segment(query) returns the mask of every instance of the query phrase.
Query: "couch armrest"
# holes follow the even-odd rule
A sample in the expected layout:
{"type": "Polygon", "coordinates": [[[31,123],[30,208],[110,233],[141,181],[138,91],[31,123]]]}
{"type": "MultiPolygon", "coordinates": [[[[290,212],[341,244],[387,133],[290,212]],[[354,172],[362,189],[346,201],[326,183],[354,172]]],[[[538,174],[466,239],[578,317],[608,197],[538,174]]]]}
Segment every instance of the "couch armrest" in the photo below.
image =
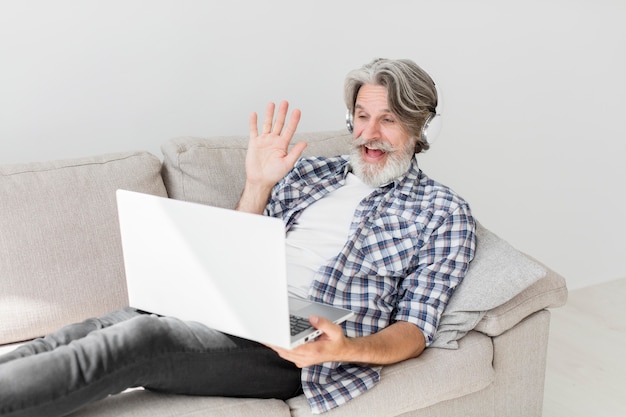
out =
{"type": "Polygon", "coordinates": [[[476,326],[475,330],[479,331],[489,336],[498,336],[510,329],[532,314],[543,309],[563,306],[567,300],[568,292],[565,279],[560,275],[546,267],[547,272],[545,276],[505,303],[486,312],[484,316],[476,326]]]}

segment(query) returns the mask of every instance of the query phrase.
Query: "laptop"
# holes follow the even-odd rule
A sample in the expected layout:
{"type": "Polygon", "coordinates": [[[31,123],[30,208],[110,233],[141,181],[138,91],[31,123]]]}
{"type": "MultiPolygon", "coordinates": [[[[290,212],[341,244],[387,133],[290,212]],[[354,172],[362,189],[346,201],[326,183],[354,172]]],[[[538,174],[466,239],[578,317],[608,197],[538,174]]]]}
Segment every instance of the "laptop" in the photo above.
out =
{"type": "Polygon", "coordinates": [[[219,331],[265,344],[286,348],[292,348],[316,338],[321,333],[308,324],[308,316],[318,315],[339,324],[352,317],[353,313],[347,310],[289,296],[287,290],[285,251],[285,227],[280,219],[119,189],[116,194],[129,301],[130,306],[147,312],[165,316],[173,316],[186,321],[196,321],[219,331]],[[297,329],[292,331],[292,321],[297,329]]]}

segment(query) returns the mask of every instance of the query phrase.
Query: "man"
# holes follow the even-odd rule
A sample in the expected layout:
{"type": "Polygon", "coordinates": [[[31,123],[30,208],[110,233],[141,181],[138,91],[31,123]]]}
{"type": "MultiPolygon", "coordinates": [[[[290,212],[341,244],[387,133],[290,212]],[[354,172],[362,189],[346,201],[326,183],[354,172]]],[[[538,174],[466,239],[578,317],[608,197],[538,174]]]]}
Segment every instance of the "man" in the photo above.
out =
{"type": "Polygon", "coordinates": [[[246,183],[237,209],[283,218],[286,226],[290,293],[321,302],[345,307],[355,312],[355,319],[340,326],[319,317],[310,317],[311,324],[324,333],[315,341],[290,350],[262,345],[223,334],[195,323],[182,322],[173,318],[148,316],[129,308],[65,328],[0,358],[0,416],[64,415],[87,403],[132,386],[140,386],[164,392],[207,395],[289,398],[304,392],[314,413],[324,412],[347,402],[376,384],[382,366],[418,356],[433,340],[441,313],[457,285],[461,282],[475,249],[474,222],[467,203],[448,188],[429,179],[418,169],[415,154],[429,148],[423,130],[435,113],[438,95],[430,76],[409,60],[377,60],[349,74],[346,80],[346,102],[355,139],[350,157],[300,158],[306,144],[300,143],[288,148],[301,116],[297,109],[288,117],[288,103],[280,104],[274,121],[275,105],[269,104],[259,135],[256,113],[250,118],[250,139],[246,162],[246,183]]]}

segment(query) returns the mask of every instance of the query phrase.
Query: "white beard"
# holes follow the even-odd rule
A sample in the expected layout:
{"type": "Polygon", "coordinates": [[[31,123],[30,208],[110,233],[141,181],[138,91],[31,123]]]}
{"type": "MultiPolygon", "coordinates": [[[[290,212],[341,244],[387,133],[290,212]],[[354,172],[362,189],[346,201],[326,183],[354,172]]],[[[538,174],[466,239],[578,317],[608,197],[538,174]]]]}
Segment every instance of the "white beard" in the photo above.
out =
{"type": "Polygon", "coordinates": [[[366,184],[372,187],[379,187],[388,183],[405,174],[408,170],[411,164],[414,155],[416,140],[412,137],[403,148],[397,149],[386,142],[378,141],[366,141],[361,138],[357,138],[352,141],[350,155],[350,163],[354,174],[362,181],[366,184]],[[375,149],[379,149],[385,152],[387,156],[384,162],[375,164],[369,163],[364,161],[362,152],[362,148],[366,143],[369,148],[375,149]]]}

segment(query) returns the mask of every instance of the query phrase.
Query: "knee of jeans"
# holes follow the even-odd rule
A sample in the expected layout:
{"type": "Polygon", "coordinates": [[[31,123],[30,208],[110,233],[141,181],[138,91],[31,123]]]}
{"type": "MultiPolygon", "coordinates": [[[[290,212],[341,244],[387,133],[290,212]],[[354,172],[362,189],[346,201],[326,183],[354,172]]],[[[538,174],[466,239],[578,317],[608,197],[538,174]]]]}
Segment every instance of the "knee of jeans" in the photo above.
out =
{"type": "Polygon", "coordinates": [[[167,349],[176,343],[176,338],[172,335],[171,330],[167,324],[162,321],[159,317],[147,315],[143,315],[128,321],[127,325],[128,329],[128,337],[135,348],[140,349],[144,348],[157,349],[167,349]]]}
{"type": "Polygon", "coordinates": [[[176,318],[144,315],[129,320],[131,339],[138,349],[147,349],[153,352],[192,351],[201,351],[217,349],[232,349],[237,348],[237,344],[228,336],[218,331],[194,322],[186,322],[176,318]]]}

